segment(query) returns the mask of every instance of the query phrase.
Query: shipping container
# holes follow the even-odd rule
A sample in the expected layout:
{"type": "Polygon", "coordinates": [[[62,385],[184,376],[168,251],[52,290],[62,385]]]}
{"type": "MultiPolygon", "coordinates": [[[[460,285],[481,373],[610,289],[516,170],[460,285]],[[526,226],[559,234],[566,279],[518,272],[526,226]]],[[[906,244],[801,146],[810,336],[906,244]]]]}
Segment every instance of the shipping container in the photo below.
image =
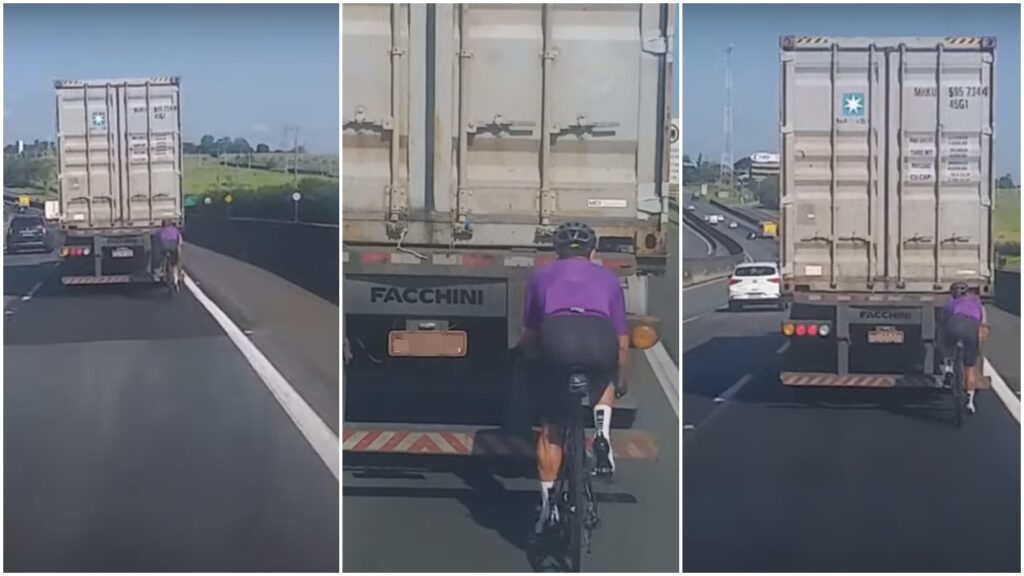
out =
{"type": "Polygon", "coordinates": [[[671,67],[667,30],[671,25],[667,5],[345,5],[344,10],[343,121],[345,242],[393,242],[396,232],[405,236],[406,242],[429,245],[542,247],[548,243],[547,229],[567,220],[586,220],[606,236],[622,238],[637,254],[664,265],[669,171],[671,67]]]}
{"type": "Polygon", "coordinates": [[[175,77],[144,78],[55,82],[59,197],[57,215],[68,246],[76,250],[66,250],[62,278],[66,284],[122,283],[155,280],[152,235],[164,220],[182,224],[182,165],[179,105],[180,99],[179,80],[175,77]]]}
{"type": "Polygon", "coordinates": [[[782,155],[781,258],[785,291],[827,291],[932,293],[946,290],[953,280],[964,280],[988,294],[994,273],[990,233],[993,198],[993,74],[995,39],[986,37],[900,38],[789,37],[781,39],[781,143],[782,155]]]}

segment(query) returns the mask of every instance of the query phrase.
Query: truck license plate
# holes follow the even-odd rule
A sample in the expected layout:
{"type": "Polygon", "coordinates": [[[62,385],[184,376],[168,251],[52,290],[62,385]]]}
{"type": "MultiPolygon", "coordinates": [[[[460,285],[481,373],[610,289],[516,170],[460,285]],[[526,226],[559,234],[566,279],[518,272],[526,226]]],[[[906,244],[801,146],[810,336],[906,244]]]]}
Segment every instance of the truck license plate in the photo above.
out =
{"type": "Polygon", "coordinates": [[[393,357],[462,357],[466,355],[467,345],[467,333],[463,331],[390,331],[389,336],[389,355],[393,357]]]}
{"type": "Polygon", "coordinates": [[[130,248],[121,247],[115,248],[112,252],[112,257],[117,258],[129,258],[133,256],[133,250],[130,248]]]}
{"type": "Polygon", "coordinates": [[[904,344],[904,333],[902,330],[898,330],[891,328],[878,328],[867,332],[868,343],[873,344],[904,344]]]}

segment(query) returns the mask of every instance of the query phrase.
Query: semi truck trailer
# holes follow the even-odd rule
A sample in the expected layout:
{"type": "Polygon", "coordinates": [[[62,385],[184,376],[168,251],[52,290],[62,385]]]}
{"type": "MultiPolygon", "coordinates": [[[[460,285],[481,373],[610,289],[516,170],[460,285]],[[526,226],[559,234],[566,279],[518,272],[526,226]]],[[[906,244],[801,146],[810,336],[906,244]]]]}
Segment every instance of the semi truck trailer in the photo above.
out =
{"type": "Polygon", "coordinates": [[[182,226],[182,147],[179,108],[179,79],[175,77],[55,81],[59,197],[47,207],[47,214],[57,217],[64,240],[61,255],[60,275],[64,285],[149,283],[161,280],[160,262],[154,251],[154,235],[164,219],[182,226]]]}
{"type": "Polygon", "coordinates": [[[347,417],[371,404],[370,392],[408,390],[407,403],[448,390],[463,404],[480,395],[500,398],[509,392],[508,350],[520,338],[523,291],[531,270],[553,259],[552,232],[563,221],[585,221],[600,237],[595,262],[617,273],[625,286],[635,340],[650,346],[658,325],[647,309],[646,277],[666,271],[669,185],[674,5],[344,5],[343,126],[343,248],[345,340],[353,360],[346,370],[347,417]],[[417,377],[397,383],[386,376],[402,366],[417,377]]]}
{"type": "Polygon", "coordinates": [[[993,84],[996,39],[988,37],[888,38],[851,38],[789,36],[781,38],[781,200],[779,241],[783,296],[792,303],[781,330],[791,340],[783,360],[782,383],[789,386],[930,387],[940,384],[939,313],[953,281],[964,281],[985,300],[993,293],[993,250],[991,236],[993,200],[993,84]]]}

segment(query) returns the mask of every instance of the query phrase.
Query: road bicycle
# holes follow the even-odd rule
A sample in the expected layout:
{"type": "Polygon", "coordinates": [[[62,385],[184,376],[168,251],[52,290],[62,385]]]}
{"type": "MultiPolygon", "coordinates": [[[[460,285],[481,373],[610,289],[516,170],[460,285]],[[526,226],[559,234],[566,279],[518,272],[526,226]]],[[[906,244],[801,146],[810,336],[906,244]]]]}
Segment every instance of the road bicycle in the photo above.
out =
{"type": "Polygon", "coordinates": [[[592,482],[595,466],[593,455],[588,454],[582,414],[586,411],[586,401],[590,388],[589,378],[581,372],[573,372],[568,379],[565,401],[566,412],[562,440],[562,467],[553,488],[551,514],[548,519],[549,534],[557,538],[565,556],[567,571],[580,572],[584,548],[589,555],[591,550],[592,532],[600,523],[592,482]]]}
{"type": "Polygon", "coordinates": [[[944,359],[944,385],[952,391],[951,397],[954,407],[954,423],[957,428],[961,427],[963,422],[967,395],[965,386],[963,358],[963,343],[958,341],[954,350],[953,357],[944,359]]]}

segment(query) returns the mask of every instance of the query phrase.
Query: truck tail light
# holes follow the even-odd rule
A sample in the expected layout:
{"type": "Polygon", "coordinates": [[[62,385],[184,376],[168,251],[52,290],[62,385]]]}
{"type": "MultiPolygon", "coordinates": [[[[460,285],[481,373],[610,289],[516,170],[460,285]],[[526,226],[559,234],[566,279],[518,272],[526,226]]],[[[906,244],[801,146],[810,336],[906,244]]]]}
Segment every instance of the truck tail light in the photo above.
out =
{"type": "Polygon", "coordinates": [[[830,327],[828,324],[823,324],[818,328],[818,332],[821,337],[827,337],[830,333],[831,332],[830,327]]]}
{"type": "Polygon", "coordinates": [[[784,335],[788,337],[793,335],[795,330],[794,324],[788,322],[783,324],[782,331],[784,335]]]}
{"type": "Polygon", "coordinates": [[[818,326],[814,324],[809,324],[807,327],[807,335],[812,337],[817,335],[818,331],[818,326]]]}
{"type": "Polygon", "coordinates": [[[634,348],[642,350],[648,349],[654,346],[658,341],[659,337],[655,327],[648,325],[642,324],[634,327],[631,333],[631,340],[634,348]]]}
{"type": "Polygon", "coordinates": [[[795,328],[795,332],[796,336],[801,337],[807,334],[807,326],[803,324],[797,324],[795,328]]]}

